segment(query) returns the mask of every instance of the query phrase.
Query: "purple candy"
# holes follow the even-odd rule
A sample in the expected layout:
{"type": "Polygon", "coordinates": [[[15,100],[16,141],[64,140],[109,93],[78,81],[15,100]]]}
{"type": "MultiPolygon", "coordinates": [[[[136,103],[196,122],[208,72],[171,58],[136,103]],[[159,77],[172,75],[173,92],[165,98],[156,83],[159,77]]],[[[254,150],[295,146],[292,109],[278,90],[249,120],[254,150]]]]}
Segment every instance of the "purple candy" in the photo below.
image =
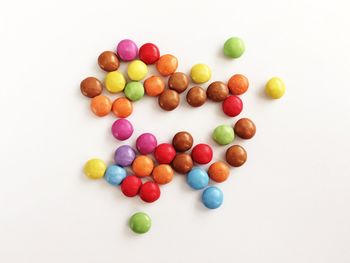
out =
{"type": "Polygon", "coordinates": [[[117,119],[113,124],[111,130],[114,137],[119,140],[124,140],[128,139],[132,135],[134,130],[132,125],[128,120],[124,119],[117,119]]]}
{"type": "Polygon", "coordinates": [[[148,154],[153,152],[157,145],[157,141],[154,135],[150,133],[144,133],[139,136],[136,141],[136,147],[138,151],[142,154],[148,154]]]}
{"type": "Polygon", "coordinates": [[[114,159],[116,164],[124,167],[129,166],[131,165],[134,160],[136,155],[135,150],[131,147],[127,145],[123,145],[116,149],[114,159]]]}
{"type": "Polygon", "coordinates": [[[136,58],[138,54],[138,48],[136,44],[131,40],[127,39],[123,39],[125,40],[120,41],[118,45],[117,46],[117,53],[121,60],[126,61],[130,61],[136,58]]]}

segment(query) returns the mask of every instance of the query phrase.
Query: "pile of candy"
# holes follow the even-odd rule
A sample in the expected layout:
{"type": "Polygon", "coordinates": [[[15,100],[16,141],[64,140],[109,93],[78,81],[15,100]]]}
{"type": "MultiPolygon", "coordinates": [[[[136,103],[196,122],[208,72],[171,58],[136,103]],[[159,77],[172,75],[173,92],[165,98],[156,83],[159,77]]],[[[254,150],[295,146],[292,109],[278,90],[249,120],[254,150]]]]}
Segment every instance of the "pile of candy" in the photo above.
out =
{"type": "MultiPolygon", "coordinates": [[[[171,182],[175,172],[186,175],[188,185],[195,190],[205,189],[202,193],[202,201],[205,207],[212,209],[218,208],[223,203],[223,192],[216,186],[208,186],[210,179],[218,183],[224,182],[230,174],[230,166],[239,167],[247,161],[247,153],[241,145],[232,145],[226,151],[226,163],[222,161],[213,162],[207,171],[198,165],[210,164],[213,157],[213,151],[209,144],[199,143],[192,148],[194,141],[190,133],[182,131],[175,134],[171,142],[158,143],[156,137],[151,133],[144,133],[138,136],[135,143],[135,147],[128,145],[122,145],[116,149],[114,157],[115,163],[108,166],[101,159],[91,159],[85,164],[84,171],[87,177],[96,179],[104,177],[107,182],[116,186],[120,185],[122,193],[129,198],[138,195],[144,201],[148,203],[156,201],[161,195],[161,190],[159,186],[171,182]],[[128,175],[126,167],[131,167],[132,173],[128,175]],[[142,182],[141,178],[150,178],[142,182]]],[[[105,116],[112,111],[118,118],[111,127],[111,132],[116,139],[122,141],[129,139],[134,131],[133,125],[126,119],[133,111],[133,102],[140,100],[146,92],[147,96],[158,97],[158,104],[163,110],[172,111],[180,105],[180,95],[190,86],[190,80],[196,84],[203,84],[211,79],[211,69],[206,64],[197,64],[192,67],[189,78],[185,73],[177,72],[178,60],[174,55],[166,54],[161,56],[158,47],[151,43],[146,43],[139,48],[133,41],[127,39],[119,42],[116,53],[109,51],[103,52],[98,58],[99,67],[107,72],[104,83],[94,77],[89,77],[83,80],[80,86],[82,94],[91,99],[91,110],[99,117],[105,116]],[[111,93],[124,93],[124,97],[119,97],[112,102],[107,96],[102,95],[104,86],[111,93]],[[122,72],[118,71],[120,61],[130,62],[127,69],[128,82],[122,72]],[[151,76],[141,82],[147,75],[150,64],[154,64],[160,76],[151,76]],[[168,77],[166,89],[164,77],[168,77]]],[[[238,116],[244,107],[240,96],[248,90],[249,82],[245,75],[235,74],[229,80],[227,84],[221,81],[214,81],[205,90],[197,85],[190,88],[186,95],[187,103],[194,107],[201,107],[208,99],[216,102],[221,102],[223,112],[230,117],[238,116]]],[[[220,145],[227,145],[232,143],[236,135],[243,139],[251,139],[256,133],[255,123],[247,118],[242,118],[237,121],[234,126],[223,124],[215,128],[211,137],[220,145]]],[[[131,217],[129,224],[132,230],[137,233],[146,233],[152,224],[149,216],[143,213],[137,213],[131,217]]],[[[241,39],[234,37],[226,41],[224,47],[224,54],[232,58],[239,58],[244,52],[244,44],[241,39]]],[[[265,91],[272,98],[281,98],[285,91],[285,86],[282,80],[278,78],[273,78],[266,83],[265,91]]]]}

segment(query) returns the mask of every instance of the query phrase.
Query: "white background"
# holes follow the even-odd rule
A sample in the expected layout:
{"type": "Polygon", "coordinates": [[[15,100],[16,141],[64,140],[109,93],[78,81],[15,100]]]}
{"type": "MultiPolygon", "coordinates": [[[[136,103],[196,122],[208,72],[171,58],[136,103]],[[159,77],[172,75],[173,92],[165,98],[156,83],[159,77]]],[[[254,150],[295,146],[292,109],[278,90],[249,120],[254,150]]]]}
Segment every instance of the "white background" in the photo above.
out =
{"type": "MultiPolygon", "coordinates": [[[[350,72],[349,1],[276,1],[127,1],[2,1],[0,5],[0,67],[1,77],[0,128],[0,262],[8,263],[33,262],[104,262],[177,262],[304,263],[350,262],[350,116],[349,80],[350,72]],[[229,180],[220,185],[225,195],[224,206],[214,211],[206,210],[199,201],[201,192],[192,190],[187,186],[184,176],[177,175],[171,184],[163,186],[161,199],[153,204],[145,204],[137,198],[126,199],[119,189],[106,184],[103,180],[91,181],[83,176],[82,167],[88,158],[99,157],[111,163],[114,150],[121,144],[112,137],[109,129],[115,117],[96,118],[89,109],[89,100],[80,94],[79,85],[83,78],[92,75],[103,79],[104,74],[97,66],[96,59],[101,51],[112,49],[123,38],[131,38],[139,45],[146,42],[155,42],[163,54],[172,53],[179,58],[179,71],[188,72],[192,64],[203,62],[211,66],[214,80],[226,80],[235,73],[247,74],[251,84],[248,93],[242,96],[245,107],[240,117],[251,117],[257,125],[257,136],[251,141],[236,141],[247,149],[249,159],[244,167],[233,169],[229,180]],[[151,232],[141,236],[134,235],[127,226],[128,218],[136,211],[145,211],[153,218],[151,232]],[[239,60],[229,60],[222,55],[222,45],[229,36],[241,36],[246,42],[246,52],[239,60]],[[279,76],[285,80],[288,90],[282,100],[270,101],[263,94],[263,85],[271,76],[279,76]]],[[[197,142],[211,142],[210,135],[216,125],[224,123],[233,124],[237,119],[226,118],[220,110],[220,105],[209,102],[201,108],[195,109],[188,107],[182,95],[182,106],[171,113],[161,111],[154,98],[145,98],[136,104],[131,120],[135,128],[134,136],[129,142],[134,143],[135,137],[144,132],[153,132],[161,142],[169,141],[178,130],[189,130],[197,142]]],[[[216,159],[222,159],[225,147],[214,147],[216,159]]]]}

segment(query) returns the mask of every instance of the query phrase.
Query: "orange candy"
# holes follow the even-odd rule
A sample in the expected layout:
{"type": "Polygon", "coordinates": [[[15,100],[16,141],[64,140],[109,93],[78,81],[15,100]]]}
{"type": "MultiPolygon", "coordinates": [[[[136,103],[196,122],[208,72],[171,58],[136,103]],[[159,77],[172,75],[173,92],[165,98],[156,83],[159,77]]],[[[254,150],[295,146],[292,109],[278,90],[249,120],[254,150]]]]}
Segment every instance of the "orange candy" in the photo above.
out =
{"type": "Polygon", "coordinates": [[[101,117],[105,116],[111,111],[112,105],[112,104],[109,98],[103,95],[99,95],[91,99],[91,103],[90,106],[91,110],[98,116],[101,117]]]}
{"type": "Polygon", "coordinates": [[[249,82],[248,80],[245,76],[240,74],[236,74],[231,77],[228,82],[228,87],[230,91],[233,95],[240,95],[246,92],[249,86],[249,82]]]}
{"type": "Polygon", "coordinates": [[[225,162],[217,161],[210,165],[208,172],[210,178],[216,182],[220,183],[226,180],[228,177],[230,173],[230,169],[227,164],[223,163],[225,162]]]}
{"type": "Polygon", "coordinates": [[[141,155],[137,157],[136,157],[132,164],[132,169],[136,176],[143,177],[151,175],[152,171],[153,171],[154,165],[153,160],[149,157],[145,155],[141,155]]]}
{"type": "Polygon", "coordinates": [[[164,76],[168,76],[175,72],[177,68],[178,64],[178,62],[177,58],[172,55],[168,54],[167,54],[160,57],[156,64],[156,67],[159,73],[164,76]]]}
{"type": "Polygon", "coordinates": [[[166,164],[160,164],[155,167],[152,174],[153,176],[154,181],[159,184],[166,184],[173,180],[174,172],[170,165],[166,164]]]}
{"type": "Polygon", "coordinates": [[[148,78],[147,78],[144,83],[144,86],[146,94],[150,96],[157,96],[161,94],[164,90],[165,86],[164,82],[160,77],[156,76],[152,76],[148,78]]]}
{"type": "Polygon", "coordinates": [[[132,103],[128,99],[124,97],[120,97],[115,100],[112,105],[112,111],[116,116],[120,118],[125,118],[132,114],[133,108],[132,103]]]}

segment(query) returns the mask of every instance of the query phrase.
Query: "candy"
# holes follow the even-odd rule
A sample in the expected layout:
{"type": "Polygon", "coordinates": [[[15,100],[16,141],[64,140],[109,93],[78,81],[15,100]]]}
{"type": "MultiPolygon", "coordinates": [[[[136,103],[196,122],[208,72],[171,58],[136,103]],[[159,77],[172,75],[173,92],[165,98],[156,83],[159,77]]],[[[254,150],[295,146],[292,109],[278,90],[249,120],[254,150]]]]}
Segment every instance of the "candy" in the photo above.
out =
{"type": "Polygon", "coordinates": [[[103,95],[99,95],[91,99],[91,102],[90,107],[94,114],[100,117],[101,117],[105,116],[110,113],[112,106],[112,104],[109,98],[103,95]]]}
{"type": "Polygon", "coordinates": [[[206,144],[198,144],[192,149],[191,156],[194,162],[201,164],[205,164],[209,163],[212,159],[213,155],[213,152],[210,146],[206,144]]]}
{"type": "Polygon", "coordinates": [[[223,192],[218,187],[214,186],[210,186],[203,191],[202,196],[202,201],[205,207],[209,208],[210,209],[215,209],[221,206],[223,202],[223,192]]]}
{"type": "Polygon", "coordinates": [[[208,87],[206,93],[208,98],[216,102],[220,102],[227,98],[228,94],[229,94],[229,90],[226,84],[221,81],[214,81],[216,82],[212,82],[208,87]]]}
{"type": "Polygon", "coordinates": [[[120,41],[117,46],[117,53],[120,58],[124,61],[130,61],[136,58],[138,54],[138,50],[137,46],[133,41],[128,39],[123,39],[125,40],[120,41]]]}
{"type": "Polygon", "coordinates": [[[194,83],[199,83],[197,84],[204,83],[210,80],[211,76],[211,71],[209,67],[205,64],[197,64],[193,66],[190,73],[191,79],[192,79],[194,83]]]}
{"type": "Polygon", "coordinates": [[[129,226],[133,232],[137,233],[138,234],[142,234],[148,232],[151,227],[151,220],[149,216],[146,213],[140,212],[136,213],[129,219],[129,226]]]}
{"type": "Polygon", "coordinates": [[[187,92],[186,99],[188,103],[188,104],[194,107],[198,107],[202,106],[205,102],[207,98],[206,92],[201,87],[197,86],[193,87],[187,92]]]}
{"type": "Polygon", "coordinates": [[[164,90],[165,86],[164,82],[160,77],[156,76],[152,76],[148,78],[147,78],[144,83],[144,88],[147,95],[152,97],[159,96],[164,90]]]}
{"type": "Polygon", "coordinates": [[[158,184],[155,183],[151,181],[148,181],[141,186],[139,193],[140,198],[144,201],[150,203],[155,201],[158,199],[159,199],[161,192],[159,187],[158,184]]]}
{"type": "Polygon", "coordinates": [[[105,78],[105,85],[107,90],[111,93],[115,93],[123,91],[124,87],[125,87],[126,81],[123,74],[121,72],[117,71],[108,72],[105,78]]]}
{"type": "Polygon", "coordinates": [[[201,168],[197,167],[195,167],[188,173],[187,178],[187,182],[193,189],[197,190],[205,188],[208,185],[209,181],[209,177],[206,171],[201,168]]]}
{"type": "Polygon", "coordinates": [[[102,83],[96,78],[94,77],[89,77],[87,78],[86,78],[81,82],[80,87],[81,93],[85,96],[91,98],[93,98],[101,94],[103,89],[102,83]]]}
{"type": "Polygon", "coordinates": [[[244,148],[238,145],[234,145],[230,147],[229,147],[226,152],[226,160],[231,166],[236,167],[242,166],[246,161],[247,159],[247,154],[244,148]]]}
{"type": "Polygon", "coordinates": [[[230,170],[228,166],[224,162],[220,161],[218,161],[211,164],[208,170],[209,177],[214,181],[219,183],[223,182],[228,178],[230,174],[230,170]]]}
{"type": "Polygon", "coordinates": [[[189,133],[185,131],[181,131],[181,132],[176,133],[174,137],[173,138],[172,143],[177,152],[184,152],[190,149],[192,149],[191,148],[193,144],[193,138],[190,133],[189,133]]]}
{"type": "Polygon", "coordinates": [[[112,105],[112,111],[117,117],[121,118],[125,118],[131,115],[133,108],[132,103],[128,99],[124,97],[120,97],[115,100],[112,105]]]}
{"type": "Polygon", "coordinates": [[[158,103],[159,105],[163,110],[170,111],[174,110],[179,104],[180,103],[180,99],[179,95],[176,91],[168,89],[166,89],[158,98],[158,103]]]}
{"type": "Polygon", "coordinates": [[[125,169],[120,166],[114,165],[109,165],[107,169],[104,176],[106,181],[112,185],[116,185],[115,186],[122,184],[121,183],[125,178],[127,174],[125,169]]]}
{"type": "Polygon", "coordinates": [[[112,133],[113,136],[118,140],[126,140],[132,136],[134,130],[132,125],[128,120],[124,119],[117,119],[113,124],[111,129],[112,133]]]}
{"type": "Polygon", "coordinates": [[[91,160],[87,161],[84,167],[84,171],[85,175],[91,179],[98,179],[103,177],[107,168],[105,162],[99,159],[89,159],[91,160]]]}
{"type": "Polygon", "coordinates": [[[244,93],[248,90],[249,85],[249,81],[248,80],[245,76],[240,74],[236,74],[231,77],[228,82],[228,87],[232,95],[240,95],[244,93]]]}
{"type": "Polygon", "coordinates": [[[105,51],[101,53],[98,58],[98,63],[101,69],[108,72],[115,71],[118,69],[120,64],[117,56],[114,52],[110,51],[105,51]]]}
{"type": "Polygon", "coordinates": [[[151,43],[147,43],[143,45],[142,45],[139,50],[139,57],[144,63],[149,64],[153,64],[159,59],[160,53],[158,48],[155,44],[151,43]]]}
{"type": "Polygon", "coordinates": [[[136,81],[142,80],[147,74],[148,70],[146,64],[140,60],[135,60],[128,64],[127,73],[130,79],[136,81]]]}
{"type": "Polygon", "coordinates": [[[156,64],[156,67],[159,73],[164,76],[168,76],[175,72],[177,68],[178,64],[177,58],[172,55],[168,54],[167,54],[160,57],[156,64]]]}
{"type": "Polygon", "coordinates": [[[161,164],[154,167],[152,174],[154,181],[159,184],[166,184],[173,180],[174,172],[170,165],[166,164],[161,164]]]}
{"type": "Polygon", "coordinates": [[[243,108],[243,104],[241,99],[237,96],[233,95],[231,95],[224,100],[222,106],[223,111],[227,116],[234,117],[240,114],[243,108]]]}
{"type": "Polygon", "coordinates": [[[132,101],[136,101],[141,99],[144,95],[144,88],[142,83],[140,82],[133,81],[128,83],[127,84],[124,90],[124,92],[125,96],[132,101]]]}
{"type": "Polygon", "coordinates": [[[115,153],[114,158],[116,164],[121,166],[124,167],[130,166],[133,162],[136,156],[135,151],[133,148],[128,145],[123,145],[116,149],[115,153]]]}
{"type": "Polygon", "coordinates": [[[141,155],[136,157],[132,164],[132,169],[135,174],[136,175],[140,177],[145,177],[151,175],[152,171],[153,171],[154,165],[153,160],[149,157],[145,155],[141,155]]]}
{"type": "Polygon", "coordinates": [[[174,148],[171,144],[167,143],[162,143],[157,146],[154,151],[154,156],[158,163],[163,164],[169,164],[174,158],[176,154],[176,152],[174,148]]]}
{"type": "Polygon", "coordinates": [[[273,77],[266,83],[265,87],[265,91],[267,95],[273,99],[278,99],[282,97],[284,95],[286,88],[285,84],[282,79],[281,79],[277,77],[273,77]]]}
{"type": "Polygon", "coordinates": [[[189,154],[185,153],[180,153],[178,154],[177,154],[172,162],[172,166],[175,171],[179,173],[186,174],[191,170],[193,166],[193,162],[191,157],[189,154]]]}
{"type": "Polygon", "coordinates": [[[175,90],[176,92],[180,93],[184,92],[187,88],[189,84],[189,79],[187,75],[183,73],[179,72],[175,72],[169,77],[168,81],[168,85],[169,89],[175,90]]]}
{"type": "Polygon", "coordinates": [[[244,52],[245,50],[245,46],[243,40],[237,37],[232,37],[228,39],[227,39],[225,43],[224,44],[224,54],[229,57],[233,58],[237,58],[241,56],[244,52]]]}
{"type": "Polygon", "coordinates": [[[155,136],[153,134],[149,133],[143,133],[137,138],[136,143],[136,147],[139,152],[144,155],[149,154],[153,152],[157,145],[157,141],[155,136]]]}
{"type": "Polygon", "coordinates": [[[132,175],[128,176],[127,175],[123,181],[122,180],[121,186],[121,190],[124,195],[128,197],[133,197],[137,195],[138,194],[141,187],[142,183],[141,179],[136,176],[132,175]]]}
{"type": "Polygon", "coordinates": [[[256,127],[254,123],[254,122],[247,118],[243,118],[239,120],[238,120],[235,125],[234,127],[234,131],[236,135],[243,139],[250,139],[255,135],[256,131],[256,127]]]}
{"type": "Polygon", "coordinates": [[[228,125],[220,125],[216,127],[213,132],[212,137],[218,144],[222,145],[226,145],[231,143],[234,139],[234,132],[232,127],[228,125]]]}

